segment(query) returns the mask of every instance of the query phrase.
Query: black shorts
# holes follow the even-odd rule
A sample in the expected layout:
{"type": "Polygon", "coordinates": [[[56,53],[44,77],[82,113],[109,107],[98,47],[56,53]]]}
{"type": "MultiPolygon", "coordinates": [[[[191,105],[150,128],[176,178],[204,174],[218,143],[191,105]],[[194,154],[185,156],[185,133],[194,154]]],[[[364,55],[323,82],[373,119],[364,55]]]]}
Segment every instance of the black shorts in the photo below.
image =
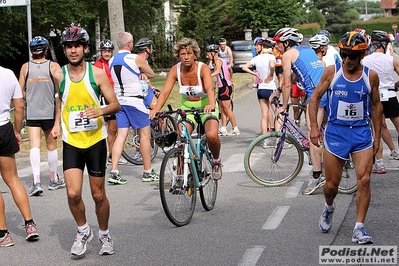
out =
{"type": "Polygon", "coordinates": [[[8,156],[16,154],[19,150],[19,147],[17,139],[16,139],[12,123],[8,121],[8,123],[2,126],[0,126],[0,156],[8,156]]]}
{"type": "Polygon", "coordinates": [[[107,122],[111,120],[116,120],[116,115],[114,114],[106,116],[104,116],[105,123],[106,122],[107,122]]]}
{"type": "Polygon", "coordinates": [[[275,74],[278,76],[280,73],[282,76],[283,72],[283,67],[281,66],[276,66],[275,69],[275,74]]]}
{"type": "Polygon", "coordinates": [[[54,125],[55,121],[54,119],[51,119],[47,120],[28,120],[26,121],[26,125],[30,127],[39,127],[44,131],[46,131],[52,129],[54,125]]]}
{"type": "Polygon", "coordinates": [[[272,95],[274,91],[273,90],[265,89],[261,89],[259,90],[258,88],[257,92],[257,96],[258,100],[262,99],[269,100],[270,96],[272,95]]]}
{"type": "Polygon", "coordinates": [[[81,149],[73,146],[63,141],[63,171],[73,168],[77,168],[83,171],[86,165],[89,176],[102,177],[106,176],[105,175],[106,168],[107,150],[105,138],[97,143],[90,147],[85,149],[81,149]]]}
{"type": "Polygon", "coordinates": [[[230,100],[231,98],[232,91],[232,87],[231,85],[229,86],[225,86],[218,88],[218,100],[224,101],[226,100],[230,100]]]}
{"type": "Polygon", "coordinates": [[[399,116],[399,103],[397,97],[392,97],[387,101],[383,101],[381,102],[383,107],[383,113],[386,119],[387,118],[394,118],[399,116]]]}

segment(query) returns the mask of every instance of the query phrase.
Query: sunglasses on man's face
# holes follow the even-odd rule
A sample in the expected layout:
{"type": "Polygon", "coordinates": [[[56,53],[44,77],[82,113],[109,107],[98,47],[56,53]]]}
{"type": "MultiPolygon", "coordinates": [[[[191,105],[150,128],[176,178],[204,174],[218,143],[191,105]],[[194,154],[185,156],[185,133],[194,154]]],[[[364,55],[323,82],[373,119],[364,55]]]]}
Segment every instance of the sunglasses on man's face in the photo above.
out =
{"type": "Polygon", "coordinates": [[[360,55],[360,53],[350,54],[342,52],[341,53],[341,57],[343,60],[347,57],[349,57],[350,60],[354,60],[358,58],[360,55]]]}

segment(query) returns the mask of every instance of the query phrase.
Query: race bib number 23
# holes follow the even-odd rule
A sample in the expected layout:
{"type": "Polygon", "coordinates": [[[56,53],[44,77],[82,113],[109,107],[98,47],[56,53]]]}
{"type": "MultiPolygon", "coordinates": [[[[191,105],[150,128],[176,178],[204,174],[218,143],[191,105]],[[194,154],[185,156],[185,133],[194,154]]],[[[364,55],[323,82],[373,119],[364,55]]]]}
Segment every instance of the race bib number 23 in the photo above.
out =
{"type": "Polygon", "coordinates": [[[85,111],[76,111],[74,112],[70,112],[69,117],[69,131],[72,132],[89,131],[98,129],[98,126],[97,119],[87,119],[85,111]]]}

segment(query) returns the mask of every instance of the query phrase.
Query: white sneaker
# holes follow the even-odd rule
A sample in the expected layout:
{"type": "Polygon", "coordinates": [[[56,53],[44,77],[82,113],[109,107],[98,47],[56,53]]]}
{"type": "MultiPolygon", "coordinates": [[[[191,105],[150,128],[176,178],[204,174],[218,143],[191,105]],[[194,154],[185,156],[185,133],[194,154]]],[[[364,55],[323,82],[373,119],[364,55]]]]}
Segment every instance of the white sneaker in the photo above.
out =
{"type": "Polygon", "coordinates": [[[230,135],[240,135],[240,131],[239,131],[238,127],[234,127],[234,129],[233,127],[230,133],[230,135]]]}
{"type": "Polygon", "coordinates": [[[392,159],[399,160],[399,152],[398,150],[394,150],[390,152],[390,157],[388,158],[392,159]]]}
{"type": "Polygon", "coordinates": [[[228,134],[226,127],[221,127],[219,130],[219,135],[226,136],[227,136],[227,132],[228,134]]]}

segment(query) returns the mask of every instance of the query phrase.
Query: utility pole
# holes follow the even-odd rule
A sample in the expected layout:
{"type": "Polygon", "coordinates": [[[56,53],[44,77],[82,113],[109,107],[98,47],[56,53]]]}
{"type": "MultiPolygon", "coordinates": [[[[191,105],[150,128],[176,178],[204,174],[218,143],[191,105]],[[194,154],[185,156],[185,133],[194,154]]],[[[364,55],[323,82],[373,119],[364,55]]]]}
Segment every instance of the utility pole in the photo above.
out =
{"type": "Polygon", "coordinates": [[[111,40],[115,43],[115,51],[116,53],[119,49],[116,42],[118,33],[125,31],[124,22],[123,9],[122,0],[108,0],[109,21],[110,27],[111,40]]]}

